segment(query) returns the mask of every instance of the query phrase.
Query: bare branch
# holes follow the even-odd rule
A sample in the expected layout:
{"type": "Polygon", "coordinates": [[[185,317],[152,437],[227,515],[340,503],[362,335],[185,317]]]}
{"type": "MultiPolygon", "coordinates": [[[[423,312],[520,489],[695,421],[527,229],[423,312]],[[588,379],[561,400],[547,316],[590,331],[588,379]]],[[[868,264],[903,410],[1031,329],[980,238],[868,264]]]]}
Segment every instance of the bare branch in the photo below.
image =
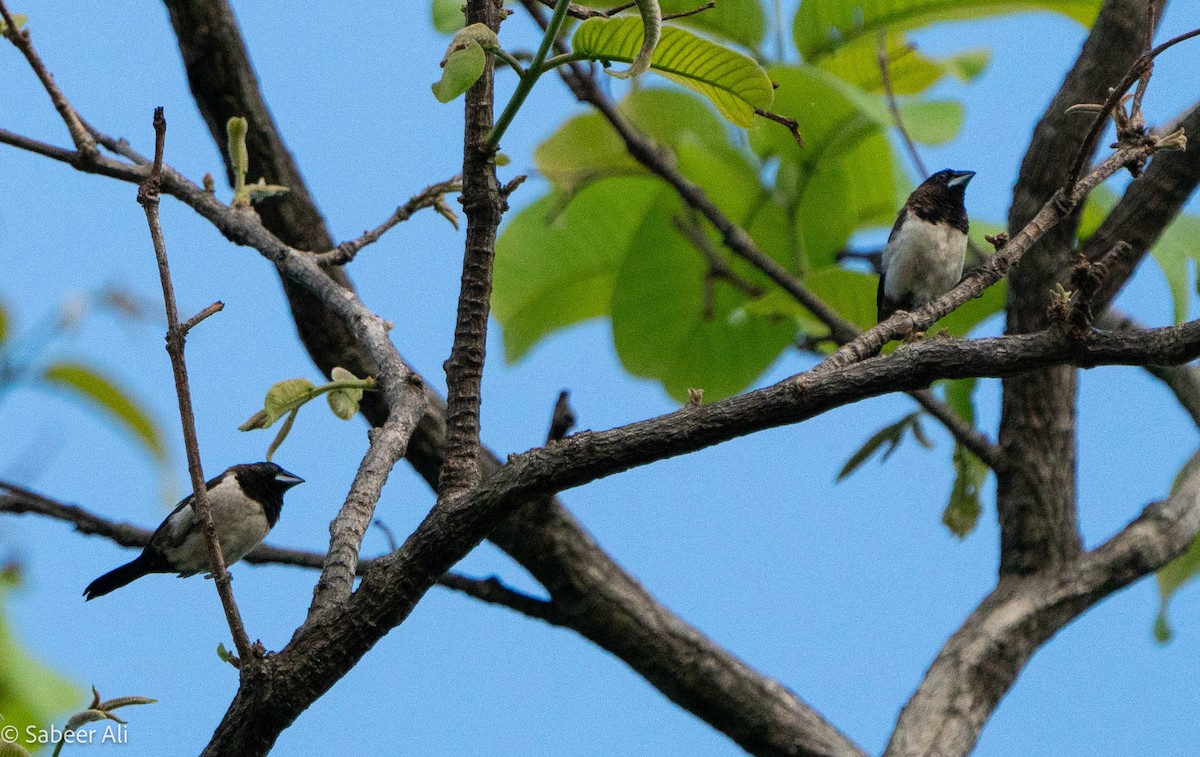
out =
{"type": "Polygon", "coordinates": [[[29,30],[21,30],[4,2],[0,0],[0,15],[5,25],[5,36],[20,50],[39,79],[68,130],[79,154],[83,160],[91,159],[97,152],[96,144],[68,100],[59,88],[38,55],[32,44],[29,30]]]}
{"type": "Polygon", "coordinates": [[[889,60],[887,52],[887,27],[882,27],[879,32],[877,47],[877,58],[886,99],[895,126],[902,136],[911,159],[923,179],[929,177],[929,172],[920,156],[915,143],[904,124],[892,83],[889,60]]]}
{"type": "MultiPolygon", "coordinates": [[[[447,382],[447,432],[445,452],[439,483],[439,502],[462,493],[479,482],[481,382],[485,357],[497,229],[506,206],[496,174],[495,149],[488,144],[493,125],[494,96],[493,92],[494,62],[489,54],[483,74],[466,94],[462,206],[467,219],[467,234],[453,344],[445,367],[447,382]]],[[[468,0],[466,6],[467,24],[481,23],[498,32],[503,9],[491,0],[468,0]]],[[[544,45],[536,62],[545,54],[544,45]]]]}
{"type": "Polygon", "coordinates": [[[361,236],[353,240],[341,243],[329,251],[315,254],[318,263],[322,265],[343,265],[353,260],[360,250],[376,241],[392,228],[411,217],[419,210],[430,207],[434,207],[457,227],[453,212],[445,205],[444,194],[461,191],[462,187],[461,179],[457,176],[449,180],[428,186],[401,206],[382,224],[373,230],[367,231],[361,236]]]}
{"type": "Polygon", "coordinates": [[[188,329],[180,324],[166,249],[158,213],[160,184],[162,176],[166,126],[162,106],[155,109],[153,122],[156,136],[154,161],[147,179],[140,185],[137,198],[145,212],[158,265],[168,327],[167,336],[167,349],[173,372],[193,494],[192,508],[203,527],[214,580],[239,657],[239,666],[243,669],[253,661],[255,654],[245,630],[233,593],[209,503],[196,432],[185,358],[185,342],[188,329]]]}
{"type": "Polygon", "coordinates": [[[1184,477],[1165,501],[1150,505],[1139,517],[1102,546],[1053,571],[1004,577],[941,650],[916,693],[904,708],[884,755],[965,755],[971,751],[987,719],[1033,653],[1054,634],[1099,601],[1162,566],[1185,551],[1200,529],[1200,452],[1185,469],[1184,477]]]}
{"type": "MultiPolygon", "coordinates": [[[[526,501],[638,466],[689,452],[765,428],[803,421],[831,408],[888,392],[921,387],[936,379],[1010,375],[1066,360],[1085,367],[1100,364],[1175,364],[1200,356],[1200,322],[1135,333],[1099,334],[1080,343],[1056,331],[978,340],[934,340],[901,349],[887,357],[853,364],[839,370],[812,371],[761,390],[608,431],[578,433],[549,446],[513,457],[505,467],[464,496],[440,502],[398,550],[379,560],[345,604],[306,623],[283,651],[264,661],[263,679],[273,686],[243,686],[209,746],[208,753],[263,754],[288,723],[356,663],[388,629],[403,622],[426,591],[456,562],[526,501]]],[[[802,737],[793,731],[791,740],[837,737],[834,754],[854,749],[817,717],[817,723],[809,721],[802,737]]]]}

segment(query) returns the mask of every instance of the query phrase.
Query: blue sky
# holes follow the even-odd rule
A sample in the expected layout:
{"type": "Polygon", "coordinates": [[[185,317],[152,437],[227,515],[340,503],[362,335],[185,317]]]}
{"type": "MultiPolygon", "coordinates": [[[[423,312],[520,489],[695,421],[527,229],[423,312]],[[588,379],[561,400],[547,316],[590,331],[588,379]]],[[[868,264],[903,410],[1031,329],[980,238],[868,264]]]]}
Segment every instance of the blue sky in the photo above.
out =
{"type": "MultiPolygon", "coordinates": [[[[867,750],[881,751],[898,713],[940,646],[994,583],[997,532],[990,497],[978,530],[960,543],[938,522],[950,487],[949,438],[929,424],[939,448],[930,453],[910,445],[835,487],[835,473],[871,432],[911,410],[908,398],[888,397],[593,483],[562,498],[600,542],[664,603],[758,669],[787,684],[867,750]]],[[[366,754],[731,755],[740,751],[724,737],[677,708],[619,662],[570,633],[435,588],[412,616],[279,739],[275,755],[309,755],[317,743],[366,754]]],[[[429,90],[447,41],[432,31],[424,4],[355,3],[331,15],[328,4],[235,2],[268,101],[336,238],[348,239],[375,225],[418,189],[460,170],[461,104],[438,105],[429,90]]],[[[195,753],[203,746],[235,690],[236,675],[213,651],[229,635],[210,583],[157,575],[85,606],[82,586],[134,554],[44,520],[7,517],[0,521],[0,555],[24,562],[28,580],[6,609],[27,646],[85,689],[156,697],[159,704],[129,712],[130,754],[195,753]]],[[[1185,588],[1172,606],[1177,639],[1163,648],[1150,638],[1157,588],[1148,580],[1104,602],[1037,653],[983,734],[976,754],[1191,754],[1200,732],[1196,676],[1198,590],[1185,588]]],[[[236,431],[277,379],[317,375],[297,341],[271,267],[253,251],[230,245],[187,208],[166,200],[162,214],[182,312],[191,313],[220,298],[227,308],[192,333],[188,354],[206,472],[262,457],[270,438],[236,431]]],[[[22,329],[81,293],[117,283],[159,307],[155,266],[135,188],[0,147],[0,296],[22,329]]],[[[219,156],[194,108],[161,4],[115,0],[82,18],[76,2],[26,2],[35,43],[67,95],[90,122],[149,151],[153,106],[164,105],[169,123],[167,160],[190,177],[221,173],[219,156]]],[[[942,84],[936,93],[966,102],[967,124],[955,143],[923,153],[929,166],[975,169],[967,203],[973,219],[1002,219],[1028,136],[1083,39],[1083,29],[1059,16],[1028,14],[940,27],[917,35],[921,49],[938,54],[987,45],[995,52],[989,71],[973,85],[942,84]]],[[[1137,369],[1084,371],[1081,384],[1080,517],[1086,541],[1095,546],[1167,491],[1178,468],[1195,450],[1196,430],[1159,385],[1137,369]]],[[[166,513],[156,469],[125,437],[72,400],[21,388],[0,400],[0,475],[114,518],[153,527],[166,513]]],[[[501,456],[540,444],[557,391],[568,387],[582,428],[602,429],[675,409],[658,386],[622,373],[604,321],[567,329],[508,366],[494,330],[484,388],[483,438],[501,456]]],[[[368,305],[391,321],[400,351],[437,386],[452,335],[462,236],[428,212],[401,226],[355,261],[350,271],[368,305]]],[[[366,443],[363,421],[339,422],[323,411],[304,412],[277,460],[309,482],[291,492],[272,543],[320,550],[366,443]]],[[[135,324],[94,313],[53,354],[82,356],[125,380],[154,410],[169,435],[178,485],[187,480],[161,323],[135,324]]],[[[304,616],[316,574],[289,568],[237,566],[234,585],[250,635],[277,650],[304,616]]],[[[66,145],[66,132],[21,57],[6,44],[0,52],[0,127],[66,145]]],[[[549,78],[537,88],[505,139],[506,177],[532,170],[532,148],[579,105],[549,78]]],[[[1197,52],[1186,44],[1161,59],[1146,104],[1152,120],[1166,119],[1191,103],[1197,52]]],[[[433,503],[427,487],[402,465],[390,481],[378,513],[398,535],[407,533],[433,503]]],[[[1120,301],[1147,323],[1166,324],[1172,311],[1161,273],[1147,265],[1120,301]]],[[[485,544],[458,567],[534,589],[518,566],[485,544]]],[[[1000,399],[996,382],[986,382],[977,400],[984,428],[994,428],[1000,399]]],[[[1197,23],[1178,2],[1165,19],[1163,38],[1197,23]]],[[[777,380],[805,367],[802,358],[786,355],[761,381],[777,380]]],[[[504,30],[532,48],[528,21],[518,13],[504,30]]],[[[545,189],[535,178],[513,195],[518,208],[545,189]]],[[[363,551],[378,554],[387,542],[372,530],[363,551]]]]}

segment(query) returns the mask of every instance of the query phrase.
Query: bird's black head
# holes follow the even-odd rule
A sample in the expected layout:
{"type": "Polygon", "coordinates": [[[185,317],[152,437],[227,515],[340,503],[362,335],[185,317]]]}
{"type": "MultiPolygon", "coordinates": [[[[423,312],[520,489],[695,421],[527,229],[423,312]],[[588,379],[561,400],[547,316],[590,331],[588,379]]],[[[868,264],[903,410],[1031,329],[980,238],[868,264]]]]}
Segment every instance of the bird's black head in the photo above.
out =
{"type": "Polygon", "coordinates": [[[956,194],[960,197],[964,195],[965,188],[975,174],[973,171],[964,171],[948,169],[944,169],[933,174],[922,184],[922,188],[927,187],[936,188],[937,191],[948,191],[956,194]]]}
{"type": "MultiPolygon", "coordinates": [[[[968,231],[968,222],[964,202],[964,193],[966,186],[975,174],[971,171],[961,171],[946,169],[933,174],[914,190],[906,203],[906,211],[929,223],[947,223],[965,233],[968,231]]],[[[906,215],[902,210],[901,219],[906,215]]]]}
{"type": "Polygon", "coordinates": [[[247,495],[261,503],[272,528],[278,519],[284,493],[294,486],[304,482],[303,479],[285,470],[271,461],[249,464],[235,465],[229,469],[237,478],[238,484],[247,495]]]}

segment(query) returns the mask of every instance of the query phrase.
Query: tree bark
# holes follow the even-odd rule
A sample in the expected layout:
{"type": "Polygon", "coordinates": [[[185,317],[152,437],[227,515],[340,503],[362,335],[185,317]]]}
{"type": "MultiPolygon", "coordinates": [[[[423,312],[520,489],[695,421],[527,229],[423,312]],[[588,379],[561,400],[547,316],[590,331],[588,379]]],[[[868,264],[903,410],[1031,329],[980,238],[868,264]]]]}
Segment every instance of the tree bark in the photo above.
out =
{"type": "MultiPolygon", "coordinates": [[[[1000,575],[1029,573],[1069,561],[1083,548],[1076,517],[1076,374],[1071,366],[1059,366],[1008,379],[1004,381],[999,442],[1005,462],[997,474],[997,507],[1001,530],[1000,575]]],[[[1145,0],[1108,0],[1101,10],[1077,60],[1035,130],[1021,168],[1008,221],[1010,235],[1020,230],[1065,182],[1079,151],[1095,152],[1096,145],[1082,145],[1091,120],[1066,110],[1073,104],[1102,102],[1143,50],[1148,20],[1145,0]]],[[[1080,214],[1079,209],[1042,238],[1009,274],[1006,334],[1028,333],[1045,327],[1054,284],[1064,282],[1080,214]]]]}

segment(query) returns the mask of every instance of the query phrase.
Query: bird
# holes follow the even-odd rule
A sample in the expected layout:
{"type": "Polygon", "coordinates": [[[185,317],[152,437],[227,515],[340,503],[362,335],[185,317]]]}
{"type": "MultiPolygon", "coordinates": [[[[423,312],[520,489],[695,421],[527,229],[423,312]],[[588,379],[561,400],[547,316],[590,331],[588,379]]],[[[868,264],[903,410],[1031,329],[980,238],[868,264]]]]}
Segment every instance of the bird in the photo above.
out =
{"type": "MultiPolygon", "coordinates": [[[[226,565],[233,565],[263,541],[280,516],[284,492],[305,481],[272,462],[233,465],[206,483],[209,505],[226,565]]],[[[178,573],[181,578],[211,569],[210,557],[202,525],[193,508],[193,493],[182,500],[156,530],[140,555],[132,561],[101,576],[87,586],[83,594],[88,601],[107,594],[151,573],[178,573]]]]}
{"type": "Polygon", "coordinates": [[[934,173],[912,192],[901,209],[882,253],[881,270],[877,294],[877,320],[882,322],[898,310],[909,311],[924,305],[953,288],[961,278],[964,266],[967,243],[968,219],[964,203],[965,188],[976,172],[946,169],[934,173]]]}

